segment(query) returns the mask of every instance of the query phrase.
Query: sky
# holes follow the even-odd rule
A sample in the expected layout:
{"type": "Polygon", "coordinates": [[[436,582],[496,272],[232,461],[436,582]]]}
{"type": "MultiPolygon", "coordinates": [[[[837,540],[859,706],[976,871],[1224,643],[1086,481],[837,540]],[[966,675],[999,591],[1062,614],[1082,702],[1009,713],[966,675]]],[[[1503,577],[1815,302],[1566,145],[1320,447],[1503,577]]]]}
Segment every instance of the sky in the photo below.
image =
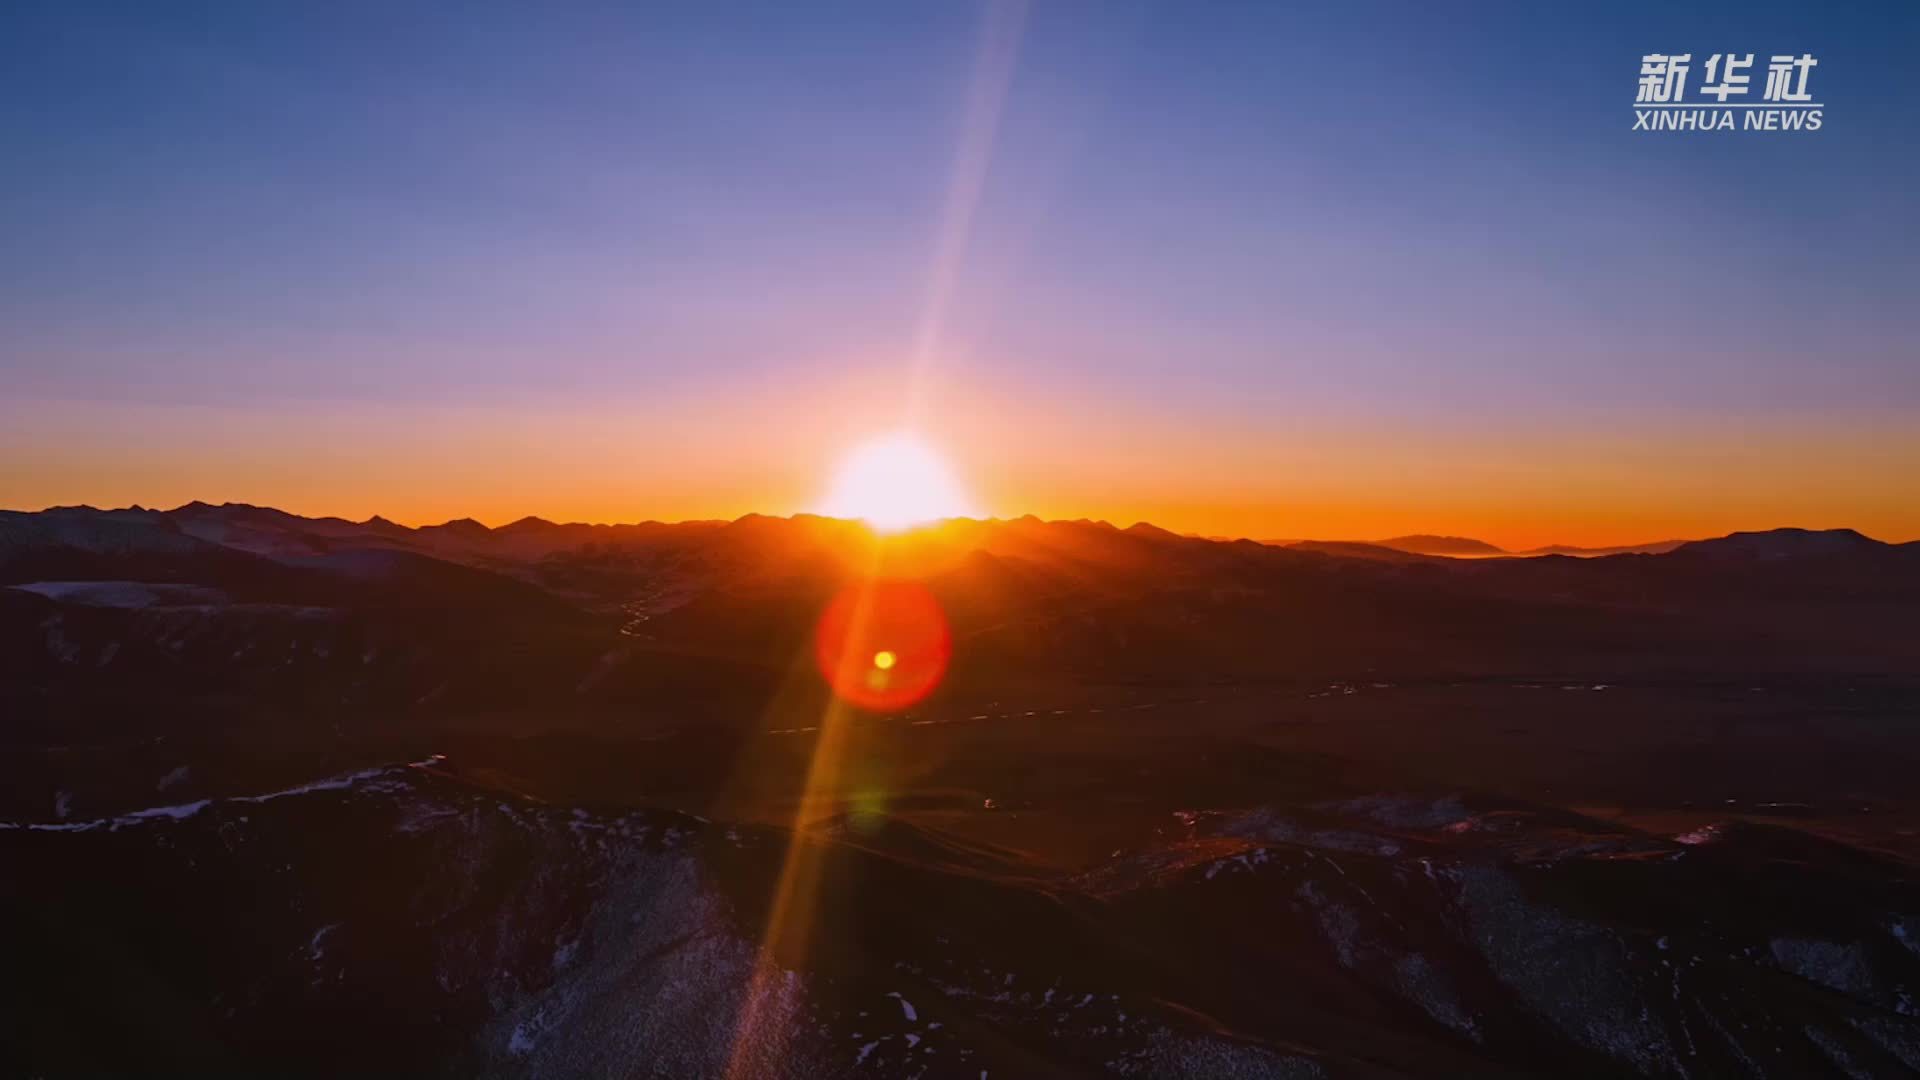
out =
{"type": "Polygon", "coordinates": [[[1211,536],[1369,538],[1419,531],[1472,535],[1510,546],[1624,543],[1793,524],[1920,539],[1920,27],[1920,6],[1885,5],[1235,4],[113,4],[27,1],[0,8],[0,508],[242,501],[352,518],[636,521],[795,513],[818,505],[837,461],[876,434],[909,427],[944,453],[984,513],[1155,523],[1211,536]],[[1809,53],[1825,123],[1817,134],[1632,132],[1640,56],[1665,51],[1756,53],[1809,53]]]}

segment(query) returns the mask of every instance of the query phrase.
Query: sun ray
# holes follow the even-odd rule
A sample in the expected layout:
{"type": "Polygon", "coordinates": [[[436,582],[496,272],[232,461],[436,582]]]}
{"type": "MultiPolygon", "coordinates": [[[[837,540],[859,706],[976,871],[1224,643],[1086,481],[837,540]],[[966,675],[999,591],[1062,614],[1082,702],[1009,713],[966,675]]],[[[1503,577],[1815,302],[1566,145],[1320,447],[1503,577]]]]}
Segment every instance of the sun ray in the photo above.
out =
{"type": "MultiPolygon", "coordinates": [[[[767,915],[758,955],[734,1030],[732,1052],[727,1073],[729,1080],[745,1080],[753,1074],[752,1063],[766,1006],[776,979],[782,978],[782,956],[797,964],[804,957],[815,920],[813,911],[824,851],[805,834],[805,823],[822,804],[830,806],[838,788],[850,709],[837,694],[829,696],[792,824],[789,843],[767,915]]],[[[868,585],[858,592],[851,619],[856,634],[863,631],[872,609],[871,588],[878,567],[876,561],[861,578],[868,585]]]]}
{"type": "MultiPolygon", "coordinates": [[[[965,256],[1026,23],[1027,5],[1021,0],[998,0],[987,7],[971,80],[965,122],[937,238],[929,287],[911,355],[904,416],[906,424],[917,424],[925,410],[929,381],[947,306],[965,256]]],[[[823,852],[802,833],[811,808],[837,792],[851,707],[836,692],[829,697],[793,823],[790,844],[774,894],[755,969],[734,1032],[728,1080],[743,1080],[750,1072],[765,1000],[782,956],[802,957],[812,926],[823,852]]],[[[905,436],[898,455],[880,451],[875,487],[868,492],[882,496],[874,505],[863,495],[840,500],[837,488],[822,507],[827,516],[861,517],[883,532],[942,518],[978,516],[943,461],[911,436],[905,436]]],[[[874,548],[850,622],[849,640],[863,641],[873,612],[881,552],[874,548]]],[[[874,670],[891,670],[876,652],[874,670]]]]}

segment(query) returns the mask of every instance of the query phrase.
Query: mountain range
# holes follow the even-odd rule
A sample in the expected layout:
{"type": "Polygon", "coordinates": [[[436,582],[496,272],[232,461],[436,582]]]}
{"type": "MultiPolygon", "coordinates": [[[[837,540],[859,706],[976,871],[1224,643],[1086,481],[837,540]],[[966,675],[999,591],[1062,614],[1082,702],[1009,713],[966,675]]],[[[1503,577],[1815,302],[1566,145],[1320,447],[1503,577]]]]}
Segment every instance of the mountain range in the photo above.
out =
{"type": "Polygon", "coordinates": [[[1920,807],[1910,779],[1920,767],[1920,549],[1843,530],[1740,533],[1646,553],[1457,558],[1375,544],[1221,542],[1099,522],[963,521],[884,540],[857,523],[810,517],[612,526],[457,521],[421,528],[195,503],[173,510],[0,512],[0,956],[0,1074],[57,1076],[131,1072],[537,1076],[1894,1076],[1920,1070],[1920,807]],[[924,585],[951,628],[952,666],[926,699],[889,711],[840,710],[810,661],[815,622],[838,589],[872,576],[924,585]],[[806,935],[779,932],[792,867],[804,866],[806,935]]]}
{"type": "Polygon", "coordinates": [[[1640,544],[1591,547],[1556,544],[1514,551],[1475,538],[1422,534],[1414,534],[1373,541],[1275,540],[1266,541],[1272,545],[1347,554],[1359,557],[1394,558],[1398,555],[1415,555],[1458,558],[1533,557],[1545,555],[1561,555],[1586,557],[1627,554],[1661,554],[1675,549],[1688,542],[1683,540],[1668,540],[1640,544]]]}

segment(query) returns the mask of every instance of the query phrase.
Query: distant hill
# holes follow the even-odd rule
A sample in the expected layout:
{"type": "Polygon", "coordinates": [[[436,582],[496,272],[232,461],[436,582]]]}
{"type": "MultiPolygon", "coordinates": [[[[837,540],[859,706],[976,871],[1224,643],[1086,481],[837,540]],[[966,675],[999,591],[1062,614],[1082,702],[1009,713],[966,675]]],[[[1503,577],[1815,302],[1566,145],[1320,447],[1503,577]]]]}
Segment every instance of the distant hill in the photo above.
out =
{"type": "Polygon", "coordinates": [[[1674,550],[1689,541],[1674,539],[1641,544],[1592,547],[1556,544],[1514,552],[1517,556],[1534,557],[1548,555],[1562,555],[1580,557],[1594,557],[1627,554],[1661,554],[1674,550]]]}
{"type": "Polygon", "coordinates": [[[1520,550],[1508,550],[1475,538],[1422,534],[1416,534],[1377,541],[1270,539],[1262,542],[1270,545],[1393,562],[1393,555],[1420,557],[1465,558],[1567,556],[1584,558],[1628,554],[1662,554],[1676,549],[1689,541],[1674,539],[1646,543],[1591,547],[1565,544],[1555,544],[1520,550]]]}
{"type": "Polygon", "coordinates": [[[1748,560],[1780,560],[1840,556],[1885,550],[1891,546],[1850,529],[1809,530],[1795,527],[1753,532],[1737,532],[1724,537],[1688,542],[1677,546],[1676,551],[1685,555],[1748,560]]]}
{"type": "Polygon", "coordinates": [[[1292,550],[1313,552],[1322,554],[1384,562],[1399,563],[1429,561],[1439,557],[1384,545],[1353,541],[1318,541],[1304,540],[1286,542],[1280,545],[1292,550]]]}
{"type": "Polygon", "coordinates": [[[1378,546],[1416,554],[1458,557],[1473,557],[1494,556],[1508,554],[1505,550],[1487,542],[1473,538],[1424,534],[1414,534],[1372,542],[1378,546]]]}

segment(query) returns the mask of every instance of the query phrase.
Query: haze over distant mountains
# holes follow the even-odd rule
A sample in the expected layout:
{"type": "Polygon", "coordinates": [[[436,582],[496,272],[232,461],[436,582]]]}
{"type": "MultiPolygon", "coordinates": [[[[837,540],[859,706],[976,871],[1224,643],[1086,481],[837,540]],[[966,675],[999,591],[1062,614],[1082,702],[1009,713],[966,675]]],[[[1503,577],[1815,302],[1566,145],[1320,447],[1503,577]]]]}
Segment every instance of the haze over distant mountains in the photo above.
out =
{"type": "Polygon", "coordinates": [[[1360,557],[1386,557],[1385,552],[1455,558],[1482,558],[1489,557],[1559,555],[1586,557],[1622,554],[1658,554],[1673,550],[1688,541],[1668,540],[1637,544],[1595,547],[1555,544],[1520,550],[1508,550],[1476,538],[1422,534],[1413,534],[1374,541],[1339,541],[1271,540],[1272,544],[1338,553],[1342,552],[1360,557]]]}

